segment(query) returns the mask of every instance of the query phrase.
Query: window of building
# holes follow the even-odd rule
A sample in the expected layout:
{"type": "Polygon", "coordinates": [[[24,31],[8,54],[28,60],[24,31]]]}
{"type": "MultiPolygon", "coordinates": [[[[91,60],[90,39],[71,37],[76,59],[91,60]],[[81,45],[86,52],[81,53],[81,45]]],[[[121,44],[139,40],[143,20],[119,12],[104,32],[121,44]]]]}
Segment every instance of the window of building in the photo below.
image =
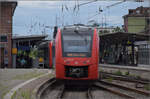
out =
{"type": "Polygon", "coordinates": [[[138,10],[135,12],[138,14],[140,14],[140,11],[138,10]]]}
{"type": "Polygon", "coordinates": [[[150,9],[146,11],[148,12],[146,13],[150,13],[150,9]]]}
{"type": "Polygon", "coordinates": [[[0,39],[1,42],[7,42],[7,36],[1,36],[0,39]]]}
{"type": "Polygon", "coordinates": [[[129,10],[129,14],[133,14],[133,10],[129,10]]]}
{"type": "Polygon", "coordinates": [[[148,19],[146,21],[148,26],[149,24],[150,26],[150,19],[148,19]]]}

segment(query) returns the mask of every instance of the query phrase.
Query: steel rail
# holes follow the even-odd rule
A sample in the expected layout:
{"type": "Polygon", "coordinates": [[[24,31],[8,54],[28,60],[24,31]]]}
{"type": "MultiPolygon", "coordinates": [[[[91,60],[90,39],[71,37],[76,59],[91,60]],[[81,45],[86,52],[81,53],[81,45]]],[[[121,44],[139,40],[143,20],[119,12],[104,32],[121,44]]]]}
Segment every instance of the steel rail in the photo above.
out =
{"type": "Polygon", "coordinates": [[[60,89],[58,90],[60,90],[58,94],[57,99],[63,99],[63,95],[65,91],[65,86],[63,84],[60,89]]]}
{"type": "Polygon", "coordinates": [[[140,94],[142,94],[148,96],[150,95],[150,93],[146,91],[142,90],[137,90],[139,89],[129,87],[122,85],[114,83],[110,82],[112,83],[102,80],[99,80],[99,82],[109,85],[121,88],[122,89],[123,89],[136,92],[140,94]]]}
{"type": "Polygon", "coordinates": [[[135,98],[127,94],[123,93],[120,92],[107,87],[106,86],[99,83],[95,83],[94,86],[98,87],[110,92],[118,95],[122,97],[133,99],[135,99],[135,98]]]}
{"type": "Polygon", "coordinates": [[[41,97],[44,92],[49,86],[53,85],[56,81],[56,79],[54,78],[53,78],[49,79],[49,80],[45,82],[41,85],[40,86],[37,91],[36,94],[36,99],[41,99],[41,97]]]}
{"type": "Polygon", "coordinates": [[[93,99],[93,97],[91,91],[91,85],[88,89],[87,94],[87,98],[89,99],[93,99]]]}

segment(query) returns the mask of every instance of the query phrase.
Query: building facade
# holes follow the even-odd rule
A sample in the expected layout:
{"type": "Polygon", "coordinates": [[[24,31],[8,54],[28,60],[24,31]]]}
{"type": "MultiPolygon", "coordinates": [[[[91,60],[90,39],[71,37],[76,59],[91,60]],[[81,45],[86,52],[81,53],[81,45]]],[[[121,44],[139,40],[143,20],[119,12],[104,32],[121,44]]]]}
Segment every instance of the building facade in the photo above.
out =
{"type": "Polygon", "coordinates": [[[12,66],[11,51],[12,41],[11,43],[12,35],[12,27],[13,17],[12,19],[16,6],[17,6],[17,2],[10,2],[0,1],[0,68],[5,67],[5,66],[10,67],[12,66]]]}
{"type": "MultiPolygon", "coordinates": [[[[129,11],[128,15],[125,15],[124,17],[124,21],[125,31],[128,32],[133,33],[137,33],[141,34],[150,35],[150,7],[146,7],[140,6],[142,7],[139,7],[135,9],[129,9],[129,11]]],[[[150,64],[150,41],[149,43],[150,38],[149,40],[147,40],[135,42],[135,44],[138,48],[138,65],[141,66],[149,66],[150,64]]]]}
{"type": "Polygon", "coordinates": [[[150,27],[150,7],[146,7],[140,6],[142,7],[139,7],[135,9],[129,9],[129,11],[128,15],[125,15],[124,18],[124,22],[125,32],[136,33],[149,33],[148,31],[150,27]]]}

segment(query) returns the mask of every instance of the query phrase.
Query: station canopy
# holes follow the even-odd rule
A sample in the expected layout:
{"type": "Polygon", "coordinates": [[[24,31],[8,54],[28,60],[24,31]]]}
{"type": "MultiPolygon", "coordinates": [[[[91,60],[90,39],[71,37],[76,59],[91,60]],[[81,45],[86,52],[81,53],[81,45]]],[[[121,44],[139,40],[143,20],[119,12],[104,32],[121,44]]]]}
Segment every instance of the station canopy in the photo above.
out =
{"type": "Polygon", "coordinates": [[[105,33],[99,35],[100,39],[100,42],[105,42],[111,44],[122,43],[120,42],[127,41],[148,41],[150,38],[150,34],[140,33],[135,33],[121,32],[117,32],[113,33],[107,33],[103,34],[105,33]]]}

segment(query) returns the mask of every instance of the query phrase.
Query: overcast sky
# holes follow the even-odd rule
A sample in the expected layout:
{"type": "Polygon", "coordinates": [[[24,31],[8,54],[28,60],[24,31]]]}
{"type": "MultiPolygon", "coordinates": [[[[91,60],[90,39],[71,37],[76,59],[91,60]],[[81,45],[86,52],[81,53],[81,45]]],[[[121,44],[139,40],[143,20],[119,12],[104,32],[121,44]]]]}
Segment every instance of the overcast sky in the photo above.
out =
{"type": "Polygon", "coordinates": [[[128,9],[134,9],[140,6],[149,7],[150,5],[150,4],[149,0],[145,0],[145,2],[140,3],[130,2],[126,2],[116,5],[112,7],[108,8],[106,7],[108,6],[115,3],[119,2],[121,1],[99,1],[87,4],[87,5],[80,6],[78,10],[77,6],[75,12],[74,9],[75,5],[87,2],[89,1],[79,1],[81,2],[73,1],[42,1],[18,1],[18,5],[15,11],[13,18],[13,34],[22,35],[33,35],[45,33],[50,35],[51,38],[52,36],[52,31],[54,30],[51,28],[57,24],[58,26],[74,24],[78,23],[87,24],[88,24],[89,21],[93,20],[100,24],[105,23],[108,25],[106,26],[120,26],[124,25],[122,16],[128,14],[128,9]],[[94,17],[93,16],[99,12],[99,8],[103,9],[103,12],[94,17]],[[57,18],[57,22],[56,20],[57,18]]]}

